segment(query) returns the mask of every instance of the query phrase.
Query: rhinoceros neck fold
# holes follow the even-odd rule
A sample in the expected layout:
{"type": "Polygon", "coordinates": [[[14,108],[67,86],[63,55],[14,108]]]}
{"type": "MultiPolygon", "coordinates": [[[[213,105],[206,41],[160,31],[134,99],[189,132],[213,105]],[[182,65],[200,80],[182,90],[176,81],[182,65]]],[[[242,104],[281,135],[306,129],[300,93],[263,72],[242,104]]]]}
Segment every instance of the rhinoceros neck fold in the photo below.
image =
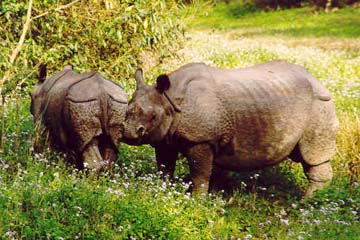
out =
{"type": "Polygon", "coordinates": [[[165,91],[164,94],[164,95],[169,102],[172,106],[176,112],[181,112],[181,111],[180,107],[175,104],[174,102],[165,91]]]}

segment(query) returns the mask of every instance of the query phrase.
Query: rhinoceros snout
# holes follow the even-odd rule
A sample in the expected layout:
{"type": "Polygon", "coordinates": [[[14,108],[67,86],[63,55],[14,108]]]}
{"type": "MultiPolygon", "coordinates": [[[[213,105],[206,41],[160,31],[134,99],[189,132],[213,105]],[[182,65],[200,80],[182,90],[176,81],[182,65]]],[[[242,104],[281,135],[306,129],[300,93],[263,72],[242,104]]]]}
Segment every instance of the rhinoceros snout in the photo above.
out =
{"type": "Polygon", "coordinates": [[[137,139],[143,137],[145,133],[145,127],[142,125],[141,124],[136,127],[134,126],[130,126],[125,123],[122,123],[120,126],[120,130],[122,134],[125,138],[132,139],[137,139]]]}

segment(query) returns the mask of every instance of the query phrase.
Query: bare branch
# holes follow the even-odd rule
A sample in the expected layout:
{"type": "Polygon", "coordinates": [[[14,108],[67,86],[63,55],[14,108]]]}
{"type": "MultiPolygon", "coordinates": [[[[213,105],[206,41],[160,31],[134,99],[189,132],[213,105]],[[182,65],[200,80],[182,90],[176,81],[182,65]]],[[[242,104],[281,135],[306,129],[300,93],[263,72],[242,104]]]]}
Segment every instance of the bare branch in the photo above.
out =
{"type": "Polygon", "coordinates": [[[14,63],[15,59],[20,51],[23,44],[25,40],[26,34],[29,28],[31,19],[31,15],[33,0],[29,0],[29,4],[27,12],[26,21],[23,27],[23,31],[17,46],[14,50],[11,56],[10,57],[10,64],[12,64],[14,63]]]}
{"type": "MultiPolygon", "coordinates": [[[[13,51],[11,55],[9,60],[10,64],[11,65],[13,65],[14,62],[22,47],[25,40],[26,35],[30,25],[31,19],[31,15],[33,0],[29,0],[28,8],[27,11],[26,20],[23,26],[23,30],[18,43],[16,47],[13,51]]],[[[0,82],[0,92],[1,94],[4,85],[8,80],[10,75],[11,69],[11,66],[10,69],[7,70],[4,75],[0,82]]]]}

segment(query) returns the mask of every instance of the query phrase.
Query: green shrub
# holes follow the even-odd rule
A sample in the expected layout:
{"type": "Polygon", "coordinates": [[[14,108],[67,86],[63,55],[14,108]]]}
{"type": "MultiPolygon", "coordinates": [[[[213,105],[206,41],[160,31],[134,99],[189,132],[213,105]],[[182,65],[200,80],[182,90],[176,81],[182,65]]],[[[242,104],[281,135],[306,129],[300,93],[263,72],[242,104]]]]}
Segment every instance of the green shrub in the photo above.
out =
{"type": "Polygon", "coordinates": [[[70,0],[53,1],[34,1],[30,26],[26,39],[13,67],[9,61],[9,56],[19,40],[28,6],[26,1],[3,0],[0,4],[0,28],[2,33],[0,37],[0,80],[6,71],[10,71],[10,78],[2,92],[4,96],[17,86],[34,85],[33,79],[36,75],[37,64],[46,63],[51,72],[61,69],[65,64],[72,64],[77,71],[94,70],[102,72],[105,76],[119,83],[126,89],[131,89],[132,85],[127,82],[128,77],[132,77],[135,67],[146,64],[148,55],[154,55],[157,61],[172,54],[171,48],[176,45],[180,30],[179,21],[175,14],[177,6],[175,0],[166,1],[162,0],[149,1],[133,0],[117,1],[113,0],[89,1],[81,0],[71,4],[70,0]]]}

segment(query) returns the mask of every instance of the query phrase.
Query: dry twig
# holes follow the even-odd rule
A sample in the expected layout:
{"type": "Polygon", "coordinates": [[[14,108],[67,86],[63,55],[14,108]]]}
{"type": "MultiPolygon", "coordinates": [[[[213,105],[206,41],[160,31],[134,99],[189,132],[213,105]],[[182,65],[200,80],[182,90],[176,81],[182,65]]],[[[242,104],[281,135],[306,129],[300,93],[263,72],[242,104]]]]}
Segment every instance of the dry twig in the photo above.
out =
{"type": "MultiPolygon", "coordinates": [[[[33,0],[29,0],[28,10],[27,11],[26,20],[23,26],[23,29],[22,34],[16,47],[10,56],[10,60],[9,61],[11,66],[14,63],[16,58],[20,51],[25,40],[26,35],[30,25],[31,19],[31,15],[33,0]]],[[[2,93],[2,91],[3,87],[8,80],[10,75],[11,69],[11,68],[7,70],[4,75],[0,82],[0,93],[2,93]]],[[[2,104],[4,100],[2,94],[1,95],[2,100],[1,102],[2,104]]]]}
{"type": "Polygon", "coordinates": [[[59,7],[55,9],[47,11],[32,18],[32,20],[34,20],[38,18],[42,17],[54,11],[59,11],[68,7],[80,1],[81,0],[76,0],[72,2],[65,5],[59,7]]]}
{"type": "MultiPolygon", "coordinates": [[[[10,64],[13,65],[17,56],[19,53],[25,40],[26,35],[30,25],[31,19],[31,15],[33,0],[29,0],[28,10],[27,11],[26,20],[23,26],[23,29],[22,34],[16,47],[10,56],[10,64]]],[[[2,91],[3,87],[8,80],[10,75],[11,69],[10,67],[5,73],[3,77],[0,81],[0,91],[1,99],[0,106],[3,108],[4,98],[2,94],[2,91]]],[[[4,144],[4,140],[3,131],[0,137],[0,152],[2,152],[2,148],[4,144]]],[[[5,109],[1,109],[2,115],[1,117],[2,121],[2,129],[4,129],[4,110],[5,109]]]]}

